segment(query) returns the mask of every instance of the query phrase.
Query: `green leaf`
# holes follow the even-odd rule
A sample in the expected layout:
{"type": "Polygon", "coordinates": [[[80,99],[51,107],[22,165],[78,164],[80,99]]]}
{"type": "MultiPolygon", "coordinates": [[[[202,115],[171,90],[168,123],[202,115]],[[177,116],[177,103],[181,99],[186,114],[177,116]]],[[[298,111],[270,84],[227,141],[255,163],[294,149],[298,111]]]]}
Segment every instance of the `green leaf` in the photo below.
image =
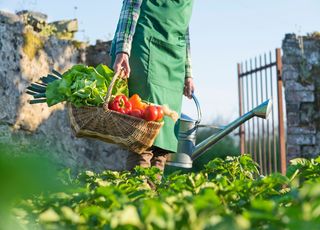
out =
{"type": "Polygon", "coordinates": [[[290,164],[293,165],[300,165],[304,166],[308,164],[310,162],[306,159],[302,158],[297,158],[290,160],[290,164]]]}
{"type": "Polygon", "coordinates": [[[48,106],[52,106],[58,103],[62,102],[66,100],[66,96],[65,95],[60,93],[58,89],[60,82],[60,80],[55,80],[47,85],[46,90],[46,94],[47,102],[48,106]]]}
{"type": "Polygon", "coordinates": [[[257,200],[253,200],[251,204],[253,209],[260,210],[268,212],[272,212],[274,209],[276,205],[274,201],[270,200],[266,200],[256,199],[257,200]]]}
{"type": "Polygon", "coordinates": [[[140,227],[142,224],[139,217],[136,207],[131,205],[127,205],[129,206],[124,207],[124,209],[113,213],[113,217],[111,220],[111,227],[114,228],[119,227],[123,227],[129,225],[133,226],[140,227]]]}
{"type": "Polygon", "coordinates": [[[61,211],[65,219],[72,222],[72,223],[77,224],[84,223],[84,219],[83,218],[82,219],[80,215],[75,212],[69,207],[63,206],[61,209],[61,211]]]}
{"type": "Polygon", "coordinates": [[[109,85],[111,81],[111,80],[113,77],[114,73],[108,66],[101,64],[100,64],[96,67],[96,71],[106,79],[107,83],[107,85],[109,85]]]}
{"type": "Polygon", "coordinates": [[[39,215],[39,221],[42,222],[56,222],[60,221],[60,216],[51,208],[48,209],[39,215]]]}
{"type": "MultiPolygon", "coordinates": [[[[62,75],[62,79],[56,80],[48,85],[46,90],[47,102],[49,106],[56,104],[63,101],[68,101],[77,107],[86,106],[100,106],[104,103],[104,99],[106,95],[109,85],[113,76],[113,71],[106,66],[101,64],[96,69],[93,67],[89,67],[82,65],[76,65],[71,68],[62,75]]],[[[112,94],[115,95],[123,94],[127,96],[129,94],[127,81],[122,79],[118,79],[113,87],[112,94]]]]}

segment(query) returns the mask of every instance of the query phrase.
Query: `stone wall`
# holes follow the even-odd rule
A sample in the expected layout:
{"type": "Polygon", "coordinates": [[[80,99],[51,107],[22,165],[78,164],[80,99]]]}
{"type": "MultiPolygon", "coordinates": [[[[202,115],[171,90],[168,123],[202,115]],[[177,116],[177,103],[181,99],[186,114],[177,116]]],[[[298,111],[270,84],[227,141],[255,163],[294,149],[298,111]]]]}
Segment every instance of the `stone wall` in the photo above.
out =
{"type": "Polygon", "coordinates": [[[96,66],[101,63],[106,63],[110,64],[111,63],[111,59],[109,55],[108,55],[110,51],[111,45],[111,41],[107,41],[107,42],[99,40],[97,40],[95,45],[91,45],[87,47],[86,52],[86,61],[87,65],[94,66],[96,66]]]}
{"type": "MultiPolygon", "coordinates": [[[[107,169],[120,170],[124,168],[124,159],[128,153],[116,146],[93,140],[76,138],[72,135],[64,103],[48,108],[46,104],[36,105],[31,105],[27,102],[32,98],[25,93],[26,87],[32,82],[37,81],[40,77],[49,73],[53,68],[62,72],[66,70],[76,63],[87,63],[87,59],[92,63],[108,63],[107,54],[101,44],[108,45],[99,41],[98,48],[81,42],[75,41],[70,36],[60,37],[62,31],[55,31],[60,35],[49,33],[50,34],[41,33],[47,24],[44,18],[36,14],[32,18],[32,26],[26,18],[25,13],[18,15],[7,13],[0,11],[0,133],[0,144],[12,144],[17,148],[39,149],[43,153],[57,160],[64,166],[75,168],[99,170],[107,169]]],[[[53,23],[62,27],[64,35],[68,34],[66,21],[53,23]]],[[[74,34],[74,26],[70,29],[74,34]]]]}
{"type": "Polygon", "coordinates": [[[285,93],[287,120],[287,154],[289,160],[295,157],[305,157],[309,158],[314,157],[320,154],[320,38],[319,34],[315,33],[307,36],[299,37],[294,34],[287,34],[283,42],[283,77],[285,89],[285,93]]]}

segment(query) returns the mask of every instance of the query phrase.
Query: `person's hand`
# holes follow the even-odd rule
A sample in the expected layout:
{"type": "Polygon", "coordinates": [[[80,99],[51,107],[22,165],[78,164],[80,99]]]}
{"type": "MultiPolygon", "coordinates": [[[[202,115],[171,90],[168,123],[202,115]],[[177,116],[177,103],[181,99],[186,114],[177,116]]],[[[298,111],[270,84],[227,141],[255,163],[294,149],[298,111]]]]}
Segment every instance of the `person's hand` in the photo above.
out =
{"type": "Polygon", "coordinates": [[[192,95],[195,89],[195,84],[194,86],[193,78],[189,77],[187,77],[186,79],[185,77],[184,91],[184,95],[190,99],[192,99],[192,95]]]}
{"type": "Polygon", "coordinates": [[[126,53],[118,53],[115,60],[113,67],[113,68],[115,72],[116,73],[120,71],[122,68],[124,71],[124,77],[127,78],[129,77],[131,69],[130,70],[129,59],[129,55],[126,53]]]}

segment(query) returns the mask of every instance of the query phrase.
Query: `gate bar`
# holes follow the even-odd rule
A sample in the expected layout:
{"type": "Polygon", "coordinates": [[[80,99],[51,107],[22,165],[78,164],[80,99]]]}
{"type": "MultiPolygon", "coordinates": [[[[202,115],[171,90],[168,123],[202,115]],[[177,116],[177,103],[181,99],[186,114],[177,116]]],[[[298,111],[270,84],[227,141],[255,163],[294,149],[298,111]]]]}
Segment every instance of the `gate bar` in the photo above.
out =
{"type": "Polygon", "coordinates": [[[282,80],[282,70],[281,49],[276,49],[275,61],[273,60],[271,51],[268,58],[266,53],[249,60],[238,64],[237,67],[238,74],[239,104],[239,114],[242,115],[252,106],[260,100],[264,101],[264,97],[276,97],[277,93],[277,116],[275,109],[272,112],[272,119],[265,124],[265,123],[253,120],[253,121],[241,126],[239,131],[240,139],[240,148],[241,154],[247,153],[251,153],[253,158],[260,166],[260,172],[266,174],[279,171],[284,175],[286,172],[286,155],[284,117],[283,110],[284,107],[282,89],[283,85],[282,80]],[[276,117],[278,120],[278,127],[276,127],[275,120],[276,117]],[[276,135],[276,128],[278,129],[278,138],[276,135]],[[276,77],[276,82],[271,78],[276,77]],[[258,148],[258,153],[256,152],[256,148],[258,148]],[[253,99],[255,95],[256,100],[253,99]],[[273,73],[275,70],[275,76],[273,73]],[[271,86],[269,87],[269,82],[271,86]]]}
{"type": "Polygon", "coordinates": [[[284,125],[283,108],[283,102],[282,89],[283,85],[282,80],[282,65],[281,52],[280,48],[276,48],[277,77],[277,82],[278,102],[278,107],[279,131],[279,136],[280,154],[281,172],[284,176],[286,173],[286,156],[285,135],[284,125]]]}
{"type": "MultiPolygon", "coordinates": [[[[239,113],[241,117],[243,114],[243,82],[241,78],[241,67],[239,63],[237,64],[238,78],[238,84],[239,102],[239,113]]],[[[244,154],[245,152],[245,138],[244,125],[241,125],[240,128],[240,134],[239,132],[240,140],[240,150],[241,154],[244,154]]]]}

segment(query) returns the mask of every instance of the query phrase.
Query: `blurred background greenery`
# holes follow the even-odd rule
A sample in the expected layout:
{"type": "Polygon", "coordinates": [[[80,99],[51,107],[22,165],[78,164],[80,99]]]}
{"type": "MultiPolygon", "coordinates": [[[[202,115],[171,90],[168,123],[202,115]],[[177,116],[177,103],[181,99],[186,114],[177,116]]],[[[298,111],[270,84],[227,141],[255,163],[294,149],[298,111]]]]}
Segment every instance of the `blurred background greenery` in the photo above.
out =
{"type": "MultiPolygon", "coordinates": [[[[223,159],[227,156],[239,156],[240,154],[239,146],[239,142],[235,136],[233,135],[235,134],[229,134],[229,135],[225,137],[211,148],[204,154],[196,160],[194,161],[193,168],[194,171],[200,171],[204,166],[206,164],[213,159],[218,157],[223,159]]],[[[197,143],[199,143],[206,139],[208,137],[214,134],[214,130],[213,130],[209,128],[203,128],[198,130],[197,139],[197,143]]]]}
{"type": "Polygon", "coordinates": [[[21,199],[36,197],[48,193],[53,192],[64,191],[66,187],[61,178],[66,178],[61,175],[61,168],[51,159],[47,157],[44,157],[44,153],[40,149],[36,152],[32,147],[24,146],[24,147],[0,143],[0,229],[21,229],[21,227],[11,214],[16,203],[21,201],[21,199]]]}

